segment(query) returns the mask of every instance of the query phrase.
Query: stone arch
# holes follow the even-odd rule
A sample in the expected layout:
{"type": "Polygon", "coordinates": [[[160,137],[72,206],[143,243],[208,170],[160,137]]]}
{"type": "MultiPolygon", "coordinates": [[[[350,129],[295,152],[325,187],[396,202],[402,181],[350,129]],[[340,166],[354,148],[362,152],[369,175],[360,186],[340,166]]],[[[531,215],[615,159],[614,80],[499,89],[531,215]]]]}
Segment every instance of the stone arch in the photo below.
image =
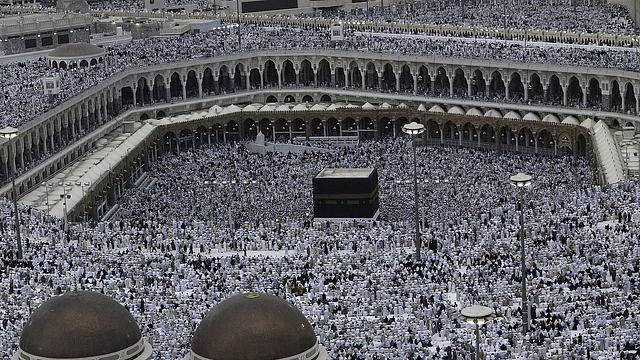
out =
{"type": "Polygon", "coordinates": [[[240,127],[238,123],[234,120],[232,120],[227,123],[226,129],[227,137],[227,141],[239,141],[240,139],[240,127]]]}
{"type": "Polygon", "coordinates": [[[280,118],[276,120],[274,130],[274,136],[276,141],[279,140],[286,140],[290,139],[291,131],[289,123],[284,118],[280,118]]]}
{"type": "Polygon", "coordinates": [[[427,94],[430,91],[431,87],[431,80],[427,67],[423,65],[419,67],[417,74],[417,93],[423,94],[427,94]]]}
{"type": "Polygon", "coordinates": [[[191,129],[186,128],[188,129],[183,129],[180,131],[180,135],[178,139],[179,147],[179,151],[186,151],[195,147],[195,138],[191,130],[191,129]]]}
{"type": "Polygon", "coordinates": [[[171,98],[174,99],[178,99],[182,97],[182,83],[180,77],[180,76],[177,72],[173,72],[171,76],[170,85],[170,90],[171,98]]]}
{"type": "Polygon", "coordinates": [[[199,95],[199,90],[198,81],[196,76],[196,72],[194,70],[190,70],[187,75],[186,86],[186,92],[187,98],[191,98],[198,97],[199,95]]]}
{"type": "Polygon", "coordinates": [[[554,146],[554,139],[551,133],[546,129],[542,129],[537,133],[536,140],[537,145],[538,149],[552,149],[554,146]]]}
{"type": "Polygon", "coordinates": [[[321,137],[326,135],[325,132],[324,124],[322,120],[318,118],[314,118],[311,122],[311,135],[313,136],[317,136],[321,137]]]}
{"type": "Polygon", "coordinates": [[[450,120],[446,121],[442,128],[443,134],[443,139],[447,142],[454,145],[456,140],[459,135],[459,130],[457,124],[450,120]]]}
{"type": "Polygon", "coordinates": [[[620,89],[619,83],[617,80],[613,80],[611,84],[611,109],[615,111],[617,111],[621,110],[622,106],[622,97],[620,89]]]}
{"type": "Polygon", "coordinates": [[[291,131],[294,138],[297,137],[306,137],[306,124],[303,119],[299,118],[295,118],[292,122],[292,127],[291,131]]]}
{"type": "Polygon", "coordinates": [[[157,74],[154,79],[154,83],[152,92],[152,96],[154,101],[161,101],[166,100],[166,90],[165,85],[164,78],[161,74],[157,74]]]}
{"type": "Polygon", "coordinates": [[[174,132],[168,132],[164,134],[163,139],[163,152],[166,153],[177,153],[178,146],[177,137],[174,132]]]}
{"type": "Polygon", "coordinates": [[[491,73],[491,79],[489,93],[489,98],[500,99],[504,99],[505,95],[505,87],[504,82],[502,78],[502,74],[497,70],[496,70],[491,73]]]}
{"type": "Polygon", "coordinates": [[[449,79],[447,75],[446,69],[443,67],[439,67],[436,72],[436,75],[434,83],[434,95],[449,96],[449,88],[450,84],[449,79]]]}
{"type": "Polygon", "coordinates": [[[373,62],[368,62],[366,66],[366,71],[365,88],[368,89],[378,89],[379,75],[375,65],[373,62]]]}
{"type": "Polygon", "coordinates": [[[510,77],[509,86],[509,97],[511,100],[520,101],[524,100],[524,87],[521,76],[519,72],[515,71],[515,72],[511,73],[510,77]]]}
{"type": "Polygon", "coordinates": [[[561,105],[563,104],[563,90],[559,80],[558,76],[554,74],[549,78],[548,91],[548,97],[547,102],[552,104],[561,105]]]}
{"type": "Polygon", "coordinates": [[[453,88],[454,96],[461,97],[466,97],[468,90],[468,83],[465,76],[464,70],[461,68],[457,68],[454,72],[453,84],[453,88]]]}
{"type": "Polygon", "coordinates": [[[265,69],[263,73],[263,83],[268,87],[273,87],[277,88],[279,84],[278,81],[278,73],[276,69],[275,63],[271,60],[267,60],[265,63],[265,69]]]}
{"type": "Polygon", "coordinates": [[[249,118],[243,121],[243,125],[244,139],[242,140],[255,140],[258,132],[258,127],[256,123],[253,119],[249,118]]]}
{"type": "Polygon", "coordinates": [[[289,61],[288,59],[283,62],[282,67],[281,74],[283,87],[284,86],[296,85],[296,73],[293,64],[290,59],[289,61]]]}
{"type": "Polygon", "coordinates": [[[304,59],[300,64],[299,75],[299,79],[300,85],[306,86],[310,86],[315,83],[314,82],[314,72],[310,61],[306,59],[304,59]]]}
{"type": "Polygon", "coordinates": [[[399,91],[414,91],[413,75],[411,74],[411,70],[407,64],[403,64],[401,68],[399,83],[400,81],[400,87],[399,91]]]}
{"type": "Polygon", "coordinates": [[[622,111],[633,113],[637,112],[636,111],[635,95],[634,86],[631,82],[627,82],[625,86],[625,107],[622,111]]]}
{"type": "Polygon", "coordinates": [[[235,67],[233,82],[234,84],[234,89],[239,90],[247,89],[246,88],[245,73],[244,66],[242,63],[238,63],[235,67]]]}
{"type": "Polygon", "coordinates": [[[594,78],[589,79],[589,84],[587,88],[587,106],[594,107],[599,107],[602,103],[602,93],[598,79],[594,78]]]}
{"type": "Polygon", "coordinates": [[[195,143],[196,147],[201,147],[210,140],[209,135],[209,133],[207,129],[204,125],[201,125],[195,129],[195,143]]]}
{"type": "Polygon", "coordinates": [[[345,74],[345,71],[343,67],[337,67],[335,70],[335,85],[339,87],[343,87],[346,86],[346,82],[347,78],[345,74]]]}
{"type": "Polygon", "coordinates": [[[461,128],[461,141],[463,144],[467,144],[467,146],[474,146],[475,142],[477,142],[478,136],[477,130],[476,129],[472,122],[465,122],[461,128]]]}
{"type": "Polygon", "coordinates": [[[149,85],[147,80],[146,77],[142,76],[140,77],[139,77],[137,82],[136,97],[138,104],[142,105],[146,103],[150,103],[149,93],[149,85]]]}
{"type": "Polygon", "coordinates": [[[484,97],[486,96],[486,84],[483,73],[480,69],[476,69],[473,74],[471,81],[471,96],[484,97]]]}
{"type": "Polygon", "coordinates": [[[349,70],[350,82],[351,86],[358,88],[362,87],[362,78],[363,76],[361,71],[357,63],[358,62],[352,61],[349,66],[349,70]]]}
{"type": "Polygon", "coordinates": [[[341,126],[341,135],[346,136],[354,136],[358,134],[358,125],[356,121],[356,120],[349,116],[344,119],[343,120],[341,126]]]}
{"type": "Polygon", "coordinates": [[[579,133],[576,139],[576,146],[575,153],[579,156],[584,158],[587,154],[587,141],[584,135],[579,133]]]}
{"type": "Polygon", "coordinates": [[[251,88],[257,89],[262,88],[262,78],[260,74],[259,70],[254,68],[250,70],[249,79],[249,81],[251,88]]]}
{"type": "Polygon", "coordinates": [[[495,133],[496,133],[495,129],[492,125],[488,124],[483,124],[479,133],[479,134],[481,146],[485,145],[484,146],[484,148],[488,148],[491,149],[494,147],[495,141],[495,133]]]}
{"type": "Polygon", "coordinates": [[[573,145],[572,136],[567,132],[561,132],[557,137],[555,142],[558,150],[565,154],[570,155],[573,153],[573,145]]]}
{"type": "Polygon", "coordinates": [[[581,87],[580,82],[576,76],[571,76],[568,83],[567,90],[567,101],[568,101],[567,105],[573,107],[577,105],[582,105],[583,99],[583,91],[581,87]]]}
{"type": "Polygon", "coordinates": [[[393,136],[393,124],[390,118],[385,116],[379,120],[379,136],[382,137],[389,137],[393,136]]]}
{"type": "Polygon", "coordinates": [[[336,119],[332,117],[326,121],[326,126],[327,134],[330,136],[339,136],[340,134],[340,125],[337,119],[336,119]]]}
{"type": "Polygon", "coordinates": [[[535,152],[530,150],[535,147],[535,136],[533,132],[529,127],[525,126],[520,129],[519,130],[516,137],[516,151],[525,152],[535,152]]]}
{"type": "Polygon", "coordinates": [[[217,122],[213,124],[212,124],[210,132],[211,135],[210,138],[213,137],[214,141],[217,142],[222,142],[226,140],[226,136],[225,134],[223,125],[217,122]]]}
{"type": "Polygon", "coordinates": [[[425,125],[425,131],[426,135],[425,135],[428,143],[436,144],[440,144],[441,142],[441,131],[440,126],[436,120],[432,119],[428,119],[425,125]]]}
{"type": "Polygon", "coordinates": [[[382,81],[382,90],[385,90],[396,91],[396,82],[395,73],[392,65],[388,63],[387,63],[383,66],[382,81]]]}
{"type": "Polygon", "coordinates": [[[320,101],[323,102],[331,102],[332,100],[331,96],[327,95],[328,94],[323,94],[321,97],[320,101]]]}
{"type": "Polygon", "coordinates": [[[266,103],[277,103],[278,101],[276,97],[277,96],[271,95],[269,95],[266,99],[266,103]]]}
{"type": "Polygon", "coordinates": [[[329,62],[325,59],[321,59],[318,64],[317,72],[317,76],[318,86],[328,87],[332,85],[331,74],[331,68],[329,62]]]}
{"type": "Polygon", "coordinates": [[[395,125],[395,129],[394,129],[396,136],[402,136],[403,134],[402,127],[410,122],[406,117],[402,116],[398,118],[397,118],[394,125],[395,125]]]}
{"type": "Polygon", "coordinates": [[[302,101],[304,103],[313,103],[313,97],[311,95],[307,94],[303,96],[302,101]]]}
{"type": "Polygon", "coordinates": [[[223,65],[219,68],[218,75],[218,84],[219,92],[223,92],[230,91],[231,89],[231,80],[229,72],[229,68],[225,65],[223,65]]]}
{"type": "Polygon", "coordinates": [[[203,95],[207,95],[214,94],[215,92],[215,80],[214,78],[212,69],[210,67],[206,67],[203,72],[202,86],[203,90],[203,95]]]}
{"type": "Polygon", "coordinates": [[[265,135],[265,139],[273,139],[273,128],[271,124],[271,120],[267,118],[264,118],[259,121],[259,127],[261,132],[265,135]]]}
{"type": "Polygon", "coordinates": [[[375,132],[375,128],[373,120],[369,117],[364,117],[360,119],[359,124],[359,138],[363,140],[373,140],[374,138],[375,132]]]}
{"type": "Polygon", "coordinates": [[[529,101],[538,102],[544,102],[544,89],[539,75],[534,73],[530,76],[530,80],[528,85],[528,97],[529,101]]]}

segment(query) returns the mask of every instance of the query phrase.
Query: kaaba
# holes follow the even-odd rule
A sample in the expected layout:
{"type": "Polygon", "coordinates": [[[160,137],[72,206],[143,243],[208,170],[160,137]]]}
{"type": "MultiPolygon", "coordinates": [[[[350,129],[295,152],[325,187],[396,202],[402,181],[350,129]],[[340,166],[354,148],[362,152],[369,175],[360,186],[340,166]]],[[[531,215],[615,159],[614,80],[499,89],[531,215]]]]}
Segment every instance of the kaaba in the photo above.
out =
{"type": "Polygon", "coordinates": [[[314,219],[376,219],[379,214],[378,181],[378,176],[376,168],[325,168],[316,175],[313,180],[314,219]]]}

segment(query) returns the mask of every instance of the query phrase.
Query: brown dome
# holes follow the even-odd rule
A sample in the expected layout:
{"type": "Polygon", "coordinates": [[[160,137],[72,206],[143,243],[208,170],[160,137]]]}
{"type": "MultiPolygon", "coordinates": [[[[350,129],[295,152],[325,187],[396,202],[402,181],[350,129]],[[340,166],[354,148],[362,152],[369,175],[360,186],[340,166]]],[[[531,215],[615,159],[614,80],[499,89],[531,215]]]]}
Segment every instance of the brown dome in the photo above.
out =
{"type": "Polygon", "coordinates": [[[92,44],[80,42],[76,43],[70,43],[62,45],[51,51],[48,55],[49,58],[69,58],[90,57],[104,54],[104,49],[92,44]]]}
{"type": "Polygon", "coordinates": [[[20,339],[20,350],[29,354],[47,358],[68,359],[92,357],[120,352],[126,349],[128,354],[127,358],[133,358],[141,352],[144,346],[135,348],[142,340],[141,332],[136,322],[127,309],[109,297],[97,292],[85,291],[73,291],[52,298],[43,303],[30,317],[22,332],[20,339]]]}
{"type": "Polygon", "coordinates": [[[237,295],[223,301],[212,309],[198,326],[194,335],[191,348],[193,354],[204,358],[216,360],[269,360],[285,358],[304,353],[311,355],[310,360],[318,357],[317,339],[311,325],[302,313],[287,301],[273,295],[249,293],[242,295],[237,295]]]}

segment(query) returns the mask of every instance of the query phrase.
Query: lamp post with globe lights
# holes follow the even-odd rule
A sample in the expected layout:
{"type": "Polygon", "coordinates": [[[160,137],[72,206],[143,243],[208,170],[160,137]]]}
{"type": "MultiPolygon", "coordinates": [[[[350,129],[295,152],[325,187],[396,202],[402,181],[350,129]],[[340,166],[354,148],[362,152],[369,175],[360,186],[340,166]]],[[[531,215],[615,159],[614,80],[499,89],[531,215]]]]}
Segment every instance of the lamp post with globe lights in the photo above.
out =
{"type": "Polygon", "coordinates": [[[416,122],[413,122],[406,124],[402,127],[402,131],[410,136],[412,140],[413,152],[413,170],[414,194],[415,206],[414,210],[415,222],[415,236],[416,258],[417,262],[421,260],[421,239],[419,225],[419,218],[418,209],[419,205],[418,196],[417,173],[417,160],[416,151],[417,145],[414,140],[419,137],[425,130],[424,125],[416,122]]]}
{"type": "Polygon", "coordinates": [[[510,177],[511,184],[519,188],[520,226],[520,231],[519,238],[520,236],[521,264],[521,273],[522,281],[521,285],[522,305],[522,310],[523,334],[527,333],[529,328],[528,317],[528,304],[527,293],[526,276],[527,276],[525,260],[524,219],[524,188],[530,186],[532,182],[532,177],[529,175],[521,172],[510,177]]]}
{"type": "Polygon", "coordinates": [[[489,307],[478,305],[472,305],[461,310],[460,317],[464,319],[467,323],[471,324],[475,324],[476,340],[476,351],[475,359],[479,359],[480,353],[480,339],[479,326],[489,321],[495,317],[495,313],[493,309],[489,307]]]}
{"type": "MultiPolygon", "coordinates": [[[[17,193],[15,183],[15,178],[17,174],[15,166],[15,159],[14,157],[13,165],[10,171],[12,182],[12,187],[13,201],[15,216],[15,231],[16,235],[17,257],[20,261],[23,257],[20,229],[20,220],[18,208],[17,203],[17,193]]],[[[8,140],[9,143],[18,136],[18,129],[9,126],[2,129],[0,129],[0,136],[8,140]]],[[[7,169],[9,170],[9,165],[7,165],[7,169]]]]}

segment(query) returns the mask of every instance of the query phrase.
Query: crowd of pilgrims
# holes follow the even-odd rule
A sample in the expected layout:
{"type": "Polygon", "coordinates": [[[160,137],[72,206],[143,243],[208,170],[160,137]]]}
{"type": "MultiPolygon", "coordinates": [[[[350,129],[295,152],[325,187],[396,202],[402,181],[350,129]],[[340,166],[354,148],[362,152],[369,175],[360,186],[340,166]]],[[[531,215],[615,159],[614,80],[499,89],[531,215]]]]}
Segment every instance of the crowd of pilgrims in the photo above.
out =
{"type": "Polygon", "coordinates": [[[181,359],[189,350],[190,340],[200,320],[221,300],[249,290],[272,293],[289,301],[306,315],[330,359],[468,359],[475,343],[474,329],[457,315],[463,308],[477,303],[494,309],[497,317],[481,327],[481,350],[488,359],[634,359],[640,348],[640,319],[638,315],[640,288],[640,262],[638,185],[635,181],[605,186],[595,185],[595,174],[583,159],[506,154],[452,147],[417,147],[417,164],[423,248],[421,262],[414,259],[413,232],[412,149],[406,139],[387,139],[324,152],[254,154],[241,143],[213,145],[162,157],[150,167],[151,186],[126,190],[117,219],[73,225],[67,238],[62,221],[29,208],[21,208],[24,260],[16,261],[11,202],[2,199],[0,282],[0,352],[6,360],[17,348],[21,329],[38,305],[56,294],[78,288],[106,293],[128,308],[153,346],[153,359],[181,359]],[[376,167],[379,176],[380,216],[376,221],[329,222],[313,219],[312,177],[324,167],[376,167]],[[525,246],[531,330],[522,336],[520,297],[521,270],[519,241],[518,190],[509,183],[509,176],[521,171],[533,175],[533,184],[524,191],[525,246]]]}
{"type": "MultiPolygon", "coordinates": [[[[188,34],[178,37],[149,38],[123,45],[107,46],[106,63],[72,71],[60,70],[62,91],[54,100],[45,95],[41,79],[54,71],[48,67],[46,60],[17,62],[0,65],[2,89],[0,93],[0,126],[18,126],[105,79],[127,68],[216,56],[257,49],[333,49],[384,52],[427,56],[522,61],[537,63],[621,69],[635,71],[640,70],[640,57],[636,48],[616,48],[603,46],[575,47],[569,44],[541,43],[530,43],[526,46],[522,41],[498,41],[494,38],[440,38],[426,35],[416,37],[400,36],[389,38],[351,30],[346,30],[346,40],[341,43],[331,42],[329,28],[288,26],[275,28],[244,24],[241,26],[242,38],[239,45],[236,26],[195,34],[188,34]],[[14,116],[17,112],[24,116],[14,116]]],[[[580,6],[576,8],[571,4],[544,4],[535,1],[518,5],[520,12],[504,13],[504,4],[488,3],[470,3],[465,5],[465,24],[487,27],[505,24],[509,27],[539,29],[550,29],[581,32],[601,32],[615,34],[632,34],[636,31],[628,11],[617,5],[580,6]]],[[[396,21],[410,19],[421,22],[438,24],[449,23],[457,24],[460,20],[455,16],[463,11],[451,2],[444,6],[438,1],[429,1],[418,4],[397,4],[386,8],[373,7],[367,12],[361,9],[350,12],[326,12],[326,18],[339,17],[344,20],[366,19],[396,21]]],[[[126,9],[136,9],[137,4],[121,4],[117,1],[109,1],[106,5],[126,9]]]]}

